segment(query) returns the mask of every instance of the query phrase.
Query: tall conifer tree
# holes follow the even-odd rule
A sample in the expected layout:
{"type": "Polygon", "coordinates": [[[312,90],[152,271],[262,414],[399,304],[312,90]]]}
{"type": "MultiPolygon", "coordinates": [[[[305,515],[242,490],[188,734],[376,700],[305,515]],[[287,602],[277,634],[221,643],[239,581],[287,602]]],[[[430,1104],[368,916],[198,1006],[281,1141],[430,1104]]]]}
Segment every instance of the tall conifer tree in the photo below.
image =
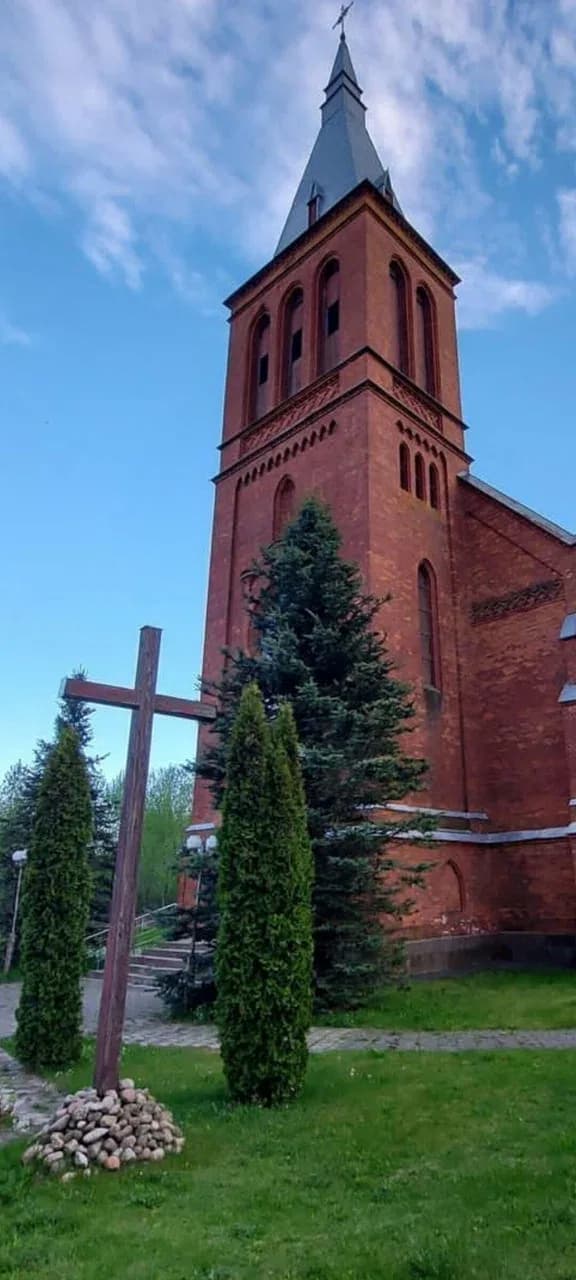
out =
{"type": "Polygon", "coordinates": [[[271,1106],[292,1099],[301,1088],[307,1061],[306,1033],[310,1023],[312,930],[311,925],[311,854],[305,826],[293,723],[287,712],[272,733],[266,721],[261,696],[255,684],[248,686],[242,695],[231,736],[220,839],[220,890],[221,918],[217,952],[218,1017],[225,1073],[234,1100],[271,1106]]]}
{"type": "Polygon", "coordinates": [[[327,507],[310,498],[280,539],[265,550],[254,568],[254,587],[250,607],[256,643],[254,654],[228,654],[222,682],[210,689],[218,695],[218,713],[214,728],[215,739],[196,766],[197,773],[211,781],[216,806],[221,805],[231,729],[243,687],[255,680],[263,694],[267,717],[274,719],[281,699],[291,702],[301,749],[301,762],[315,866],[314,911],[316,1005],[321,1008],[351,1007],[363,1000],[393,969],[400,955],[393,928],[410,907],[410,887],[421,878],[425,865],[406,867],[396,840],[411,828],[425,834],[432,825],[423,818],[406,823],[372,819],[371,807],[401,800],[418,789],[426,772],[426,764],[405,754],[401,738],[409,730],[414,713],[409,688],[396,678],[379,626],[382,601],[363,592],[359,569],[340,556],[341,538],[327,507]]]}
{"type": "MultiPolygon", "coordinates": [[[[93,708],[83,702],[61,698],[55,722],[55,740],[64,726],[74,729],[85,758],[89,778],[92,810],[92,834],[89,851],[92,886],[90,917],[94,929],[106,924],[109,915],[116,855],[119,802],[112,798],[110,788],[101,771],[102,758],[90,754],[93,708]]],[[[33,766],[14,766],[18,776],[18,797],[9,822],[5,824],[5,841],[2,840],[2,810],[0,805],[0,847],[27,847],[30,841],[34,822],[40,784],[53,743],[41,739],[37,744],[33,766]]],[[[75,680],[86,680],[86,672],[81,668],[71,675],[75,680]]],[[[10,773],[5,780],[5,785],[10,783],[10,773]]]]}
{"type": "Polygon", "coordinates": [[[87,852],[91,834],[91,801],[89,780],[85,761],[76,733],[67,726],[61,726],[55,746],[48,753],[38,791],[36,810],[24,880],[22,911],[22,957],[23,987],[17,1017],[16,1050],[21,1061],[34,1068],[63,1068],[80,1059],[82,1040],[82,979],[85,969],[85,940],[89,911],[91,886],[87,852]]]}

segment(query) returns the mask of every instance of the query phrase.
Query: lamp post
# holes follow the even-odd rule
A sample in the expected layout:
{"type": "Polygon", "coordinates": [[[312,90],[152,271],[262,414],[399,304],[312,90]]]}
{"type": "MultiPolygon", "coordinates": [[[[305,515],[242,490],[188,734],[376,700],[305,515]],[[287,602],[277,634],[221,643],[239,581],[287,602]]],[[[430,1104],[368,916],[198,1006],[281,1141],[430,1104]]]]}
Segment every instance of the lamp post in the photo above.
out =
{"type": "Polygon", "coordinates": [[[17,925],[18,914],[20,902],[22,881],[24,869],[27,859],[27,850],[17,850],[12,853],[12,862],[17,870],[17,882],[11,930],[6,949],[4,964],[4,974],[7,975],[10,971],[16,943],[17,925]]]}
{"type": "MultiPolygon", "coordinates": [[[[214,834],[204,838],[197,834],[191,834],[186,838],[185,847],[188,852],[194,855],[199,859],[203,859],[208,854],[215,853],[218,843],[217,838],[214,834]]],[[[196,883],[196,902],[188,966],[189,973],[195,968],[198,919],[198,911],[202,886],[203,868],[202,861],[200,861],[196,883]]]]}

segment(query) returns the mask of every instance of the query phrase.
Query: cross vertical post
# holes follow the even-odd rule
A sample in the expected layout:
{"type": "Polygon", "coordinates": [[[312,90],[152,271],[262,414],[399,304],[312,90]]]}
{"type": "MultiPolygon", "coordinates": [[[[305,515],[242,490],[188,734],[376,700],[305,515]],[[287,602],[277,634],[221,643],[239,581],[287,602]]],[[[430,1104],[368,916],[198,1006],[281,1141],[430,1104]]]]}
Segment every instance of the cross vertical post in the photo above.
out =
{"type": "Polygon", "coordinates": [[[156,693],[161,637],[161,629],[145,627],[141,630],[135,688],[139,702],[132,712],[109,931],[99,1017],[94,1086],[99,1094],[117,1087],[118,1083],[133,926],[136,912],[139,858],[144,815],[156,693]]]}

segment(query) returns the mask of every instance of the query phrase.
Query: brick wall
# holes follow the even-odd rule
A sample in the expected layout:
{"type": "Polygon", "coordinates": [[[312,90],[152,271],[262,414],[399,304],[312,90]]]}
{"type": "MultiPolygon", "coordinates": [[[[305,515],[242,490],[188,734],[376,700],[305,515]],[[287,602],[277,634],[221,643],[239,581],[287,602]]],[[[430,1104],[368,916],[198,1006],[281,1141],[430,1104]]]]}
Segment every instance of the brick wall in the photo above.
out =
{"type": "MultiPolygon", "coordinates": [[[[576,796],[576,708],[561,708],[557,700],[570,671],[576,680],[576,642],[558,642],[565,613],[576,610],[576,549],[458,479],[468,469],[461,410],[452,274],[376,193],[363,188],[322,219],[310,233],[246,284],[231,299],[231,332],[220,474],[217,481],[204,662],[205,678],[219,675],[223,647],[247,646],[248,630],[242,575],[273,535],[274,501],[279,485],[288,478],[294,483],[296,504],[312,492],[329,502],[343,537],[343,554],[359,563],[368,590],[390,598],[379,618],[399,675],[411,685],[417,716],[405,747],[431,764],[426,789],[411,800],[437,809],[487,813],[488,823],[468,822],[469,831],[513,831],[566,826],[574,815],[567,802],[576,796]],[[417,286],[424,283],[433,297],[437,338],[438,396],[432,397],[392,366],[390,259],[399,258],[407,272],[412,336],[417,286]],[[338,368],[318,375],[318,281],[324,264],[333,255],[339,259],[341,315],[338,368]],[[440,687],[432,697],[424,686],[418,596],[418,565],[424,560],[432,568],[436,586],[440,687]],[[303,289],[303,390],[289,400],[281,399],[284,303],[295,286],[303,289]],[[249,382],[252,333],[264,308],[271,318],[269,411],[257,422],[250,421],[249,382]],[[439,471],[440,509],[399,485],[399,444],[409,448],[413,478],[416,456],[422,456],[428,486],[431,464],[439,471]]],[[[411,936],[538,928],[556,931],[575,927],[574,851],[567,839],[494,846],[466,842],[439,844],[434,852],[435,866],[405,928],[411,936]]],[[[197,787],[193,820],[206,821],[213,817],[208,791],[197,787]]]]}

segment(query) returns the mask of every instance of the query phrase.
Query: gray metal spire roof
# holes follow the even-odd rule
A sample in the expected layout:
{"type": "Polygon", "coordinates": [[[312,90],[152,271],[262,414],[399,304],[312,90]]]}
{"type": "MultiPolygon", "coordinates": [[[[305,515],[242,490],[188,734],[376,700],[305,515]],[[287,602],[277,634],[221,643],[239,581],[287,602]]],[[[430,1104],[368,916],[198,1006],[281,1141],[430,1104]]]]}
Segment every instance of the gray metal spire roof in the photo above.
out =
{"type": "Polygon", "coordinates": [[[366,109],[362,101],[362,91],[359,85],[344,35],[342,34],[322,109],[322,125],[276,250],[277,255],[309,227],[309,203],[315,196],[319,197],[318,215],[321,216],[363,181],[368,180],[389,199],[397,211],[401,211],[392,187],[388,171],[384,169],[366,127],[365,117],[366,109]]]}

